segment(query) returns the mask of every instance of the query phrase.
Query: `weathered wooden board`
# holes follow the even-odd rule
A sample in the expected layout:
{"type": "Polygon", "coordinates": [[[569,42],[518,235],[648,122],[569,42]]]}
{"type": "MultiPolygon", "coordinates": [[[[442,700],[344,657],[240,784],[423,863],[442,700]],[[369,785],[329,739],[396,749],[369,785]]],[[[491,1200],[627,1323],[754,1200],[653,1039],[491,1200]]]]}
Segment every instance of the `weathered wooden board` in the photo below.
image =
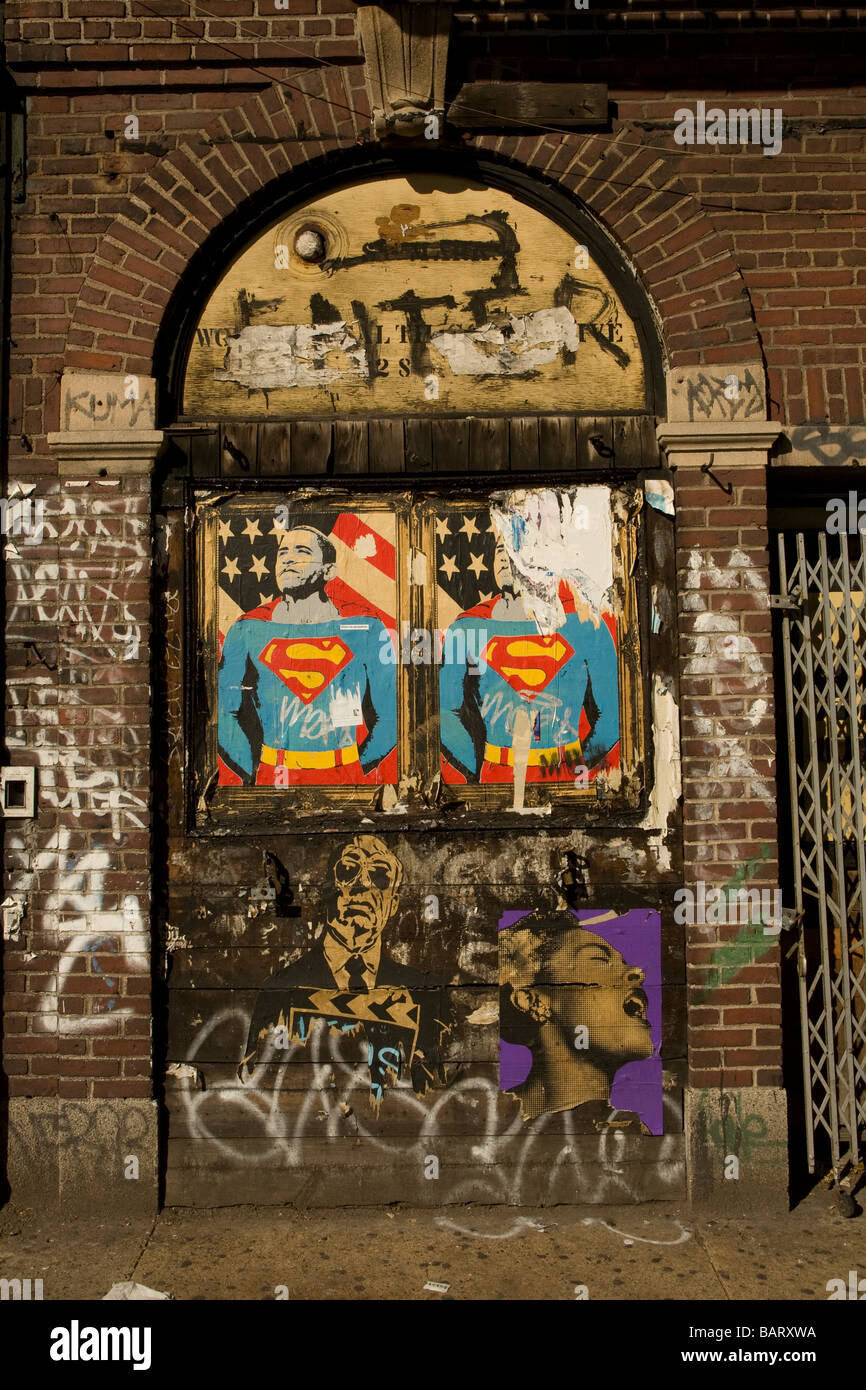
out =
{"type": "Polygon", "coordinates": [[[179,429],[169,434],[169,447],[163,463],[170,475],[245,477],[273,477],[326,471],[331,458],[334,476],[374,473],[410,474],[489,473],[524,470],[560,473],[571,471],[606,471],[615,459],[616,469],[644,469],[659,466],[654,418],[646,415],[608,417],[559,415],[497,417],[474,415],[465,419],[373,419],[335,420],[328,433],[329,421],[261,422],[257,426],[234,420],[221,430],[179,429]],[[588,443],[590,434],[606,443],[605,452],[588,443]],[[296,460],[291,453],[293,433],[302,452],[296,460]]]}
{"type": "Polygon", "coordinates": [[[497,81],[464,83],[447,111],[447,122],[463,127],[477,129],[505,129],[512,135],[523,124],[533,127],[543,124],[572,128],[603,125],[607,122],[608,90],[606,84],[497,81]]]}
{"type": "MultiPolygon", "coordinates": [[[[227,270],[205,307],[194,334],[182,392],[185,419],[284,419],[341,414],[427,415],[556,410],[641,410],[647,404],[642,353],[636,328],[604,272],[571,233],[505,192],[448,176],[423,189],[418,180],[390,177],[337,190],[305,205],[264,232],[227,270]]],[[[564,103],[576,119],[577,107],[570,97],[564,103]]]]}
{"type": "MultiPolygon", "coordinates": [[[[400,901],[383,934],[384,952],[407,968],[426,972],[429,987],[441,980],[454,1007],[454,1031],[441,1046],[449,1085],[420,1098],[401,1084],[373,1109],[360,1037],[336,1039],[357,1049],[327,1071],[306,1047],[294,1048],[283,1066],[260,1067],[251,1088],[236,1080],[254,1002],[265,980],[309,947],[322,928],[329,860],[353,830],[303,832],[286,811],[256,829],[241,822],[227,834],[204,819],[194,836],[184,815],[184,754],[198,732],[188,725],[188,679],[195,679],[195,624],[183,621],[193,595],[184,589],[186,528],[176,480],[167,559],[157,603],[166,695],[154,715],[167,740],[167,784],[159,783],[156,797],[167,828],[168,885],[159,909],[170,962],[168,1026],[160,1060],[181,1068],[166,1078],[168,1129],[167,1200],[209,1205],[215,1202],[506,1202],[623,1202],[682,1196],[681,1087],[685,1078],[684,932],[673,920],[672,891],[682,880],[677,816],[662,836],[639,825],[643,810],[611,812],[610,823],[474,825],[445,820],[410,833],[381,808],[366,808],[363,833],[379,835],[403,865],[400,901]],[[499,1091],[499,922],[503,912],[562,906],[561,884],[569,853],[580,855],[588,893],[578,904],[600,910],[661,912],[661,1006],[665,1136],[570,1135],[567,1112],[525,1125],[513,1098],[499,1091]],[[256,896],[265,883],[264,850],[275,856],[288,874],[294,905],[278,909],[256,896]],[[422,1159],[433,1153],[441,1163],[438,1182],[425,1178],[422,1159]]],[[[613,469],[656,468],[658,457],[649,417],[613,417],[595,415],[482,416],[464,420],[421,418],[235,420],[177,443],[194,476],[229,479],[227,492],[246,474],[222,443],[228,436],[261,475],[345,475],[344,494],[363,497],[370,473],[451,471],[441,494],[456,507],[461,473],[592,471],[596,478],[613,469]]],[[[673,519],[644,504],[639,556],[659,627],[641,617],[644,669],[676,692],[675,594],[672,586],[673,519]]],[[[252,501],[238,506],[242,526],[255,509],[252,501]]],[[[423,711],[424,728],[436,717],[435,702],[423,711]]]]}
{"type": "Polygon", "coordinates": [[[539,421],[539,468],[543,471],[571,471],[575,469],[577,459],[575,425],[575,418],[567,416],[544,416],[539,421]]]}
{"type": "Polygon", "coordinates": [[[300,475],[321,474],[326,472],[331,453],[332,442],[330,421],[300,421],[292,424],[292,473],[300,475]]]}
{"type": "Polygon", "coordinates": [[[334,454],[334,475],[367,473],[369,468],[368,428],[366,420],[335,421],[333,426],[334,454]]]}
{"type": "Polygon", "coordinates": [[[507,471],[509,466],[509,425],[507,420],[500,418],[473,418],[470,423],[470,453],[469,464],[471,472],[498,472],[507,471]]]}
{"type": "Polygon", "coordinates": [[[224,476],[255,476],[258,470],[258,425],[254,423],[234,422],[221,429],[222,457],[222,472],[224,476]]]}

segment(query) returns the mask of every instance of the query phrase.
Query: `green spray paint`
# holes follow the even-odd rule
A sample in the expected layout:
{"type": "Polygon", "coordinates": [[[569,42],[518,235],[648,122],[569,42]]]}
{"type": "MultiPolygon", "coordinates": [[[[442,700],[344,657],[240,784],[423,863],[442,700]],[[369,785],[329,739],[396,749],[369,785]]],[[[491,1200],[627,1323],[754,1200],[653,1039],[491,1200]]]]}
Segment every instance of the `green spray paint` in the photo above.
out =
{"type": "MultiPolygon", "coordinates": [[[[697,998],[697,1003],[702,1003],[720,987],[727,983],[745,966],[763,958],[773,947],[774,937],[766,935],[763,921],[750,922],[741,928],[736,938],[717,946],[708,967],[717,971],[717,977],[711,980],[697,998]]],[[[759,854],[751,857],[740,866],[722,890],[722,895],[727,901],[731,895],[737,893],[756,872],[759,865],[770,857],[770,847],[762,844],[759,854]]]]}

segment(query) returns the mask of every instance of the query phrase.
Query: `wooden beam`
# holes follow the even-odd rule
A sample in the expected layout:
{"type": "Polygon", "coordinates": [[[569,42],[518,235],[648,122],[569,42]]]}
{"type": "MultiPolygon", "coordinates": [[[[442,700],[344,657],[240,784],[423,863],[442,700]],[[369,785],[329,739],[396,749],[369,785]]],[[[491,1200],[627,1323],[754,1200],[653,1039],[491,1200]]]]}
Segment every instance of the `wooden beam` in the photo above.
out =
{"type": "Polygon", "coordinates": [[[447,112],[447,121],[454,125],[476,128],[517,128],[521,125],[549,124],[570,128],[604,126],[608,118],[608,89],[606,84],[588,84],[529,82],[477,82],[463,85],[447,112]]]}

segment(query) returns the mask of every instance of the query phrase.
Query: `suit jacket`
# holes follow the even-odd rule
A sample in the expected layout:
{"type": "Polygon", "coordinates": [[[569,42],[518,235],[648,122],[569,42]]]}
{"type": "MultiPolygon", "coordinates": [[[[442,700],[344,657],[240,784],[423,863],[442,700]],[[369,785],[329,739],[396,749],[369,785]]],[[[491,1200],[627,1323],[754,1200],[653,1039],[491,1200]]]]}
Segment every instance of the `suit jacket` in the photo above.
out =
{"type": "Polygon", "coordinates": [[[451,1030],[450,1007],[440,981],[433,980],[425,973],[397,963],[382,950],[376,977],[376,988],[391,988],[396,992],[391,1008],[387,1001],[367,1004],[368,991],[339,990],[320,941],[309,951],[268,979],[259,992],[252,1016],[244,1058],[238,1071],[254,1066],[267,1045],[269,1031],[282,1023],[290,1030],[290,1041],[306,1043],[313,1018],[324,1017],[335,1027],[353,1031],[359,1025],[370,1046],[371,1087],[374,1099],[381,1100],[388,1071],[400,1076],[403,1060],[408,1060],[413,1089],[422,1096],[432,1086],[446,1083],[441,1057],[441,1039],[451,1030]],[[407,1011],[417,1019],[417,1034],[403,1025],[396,1023],[394,1004],[402,1017],[407,1011]],[[313,997],[321,990],[329,991],[333,1002],[331,1010],[313,997]],[[368,1015],[359,1021],[352,1017],[353,1005],[368,1015]]]}

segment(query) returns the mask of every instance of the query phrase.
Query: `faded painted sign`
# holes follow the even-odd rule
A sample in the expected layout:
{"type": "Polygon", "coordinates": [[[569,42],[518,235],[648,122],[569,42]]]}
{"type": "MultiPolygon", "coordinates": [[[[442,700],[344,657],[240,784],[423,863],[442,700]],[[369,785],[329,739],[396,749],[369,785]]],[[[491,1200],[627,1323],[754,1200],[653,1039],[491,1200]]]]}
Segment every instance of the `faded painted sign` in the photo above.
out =
{"type": "Polygon", "coordinates": [[[540,213],[500,191],[454,178],[436,179],[420,175],[355,185],[307,204],[260,236],[223,276],[196,326],[187,364],[182,411],[189,418],[283,418],[346,411],[419,414],[461,410],[477,404],[482,388],[487,409],[525,409],[530,382],[533,408],[633,411],[646,407],[644,369],[636,327],[587,247],[540,213]]]}

